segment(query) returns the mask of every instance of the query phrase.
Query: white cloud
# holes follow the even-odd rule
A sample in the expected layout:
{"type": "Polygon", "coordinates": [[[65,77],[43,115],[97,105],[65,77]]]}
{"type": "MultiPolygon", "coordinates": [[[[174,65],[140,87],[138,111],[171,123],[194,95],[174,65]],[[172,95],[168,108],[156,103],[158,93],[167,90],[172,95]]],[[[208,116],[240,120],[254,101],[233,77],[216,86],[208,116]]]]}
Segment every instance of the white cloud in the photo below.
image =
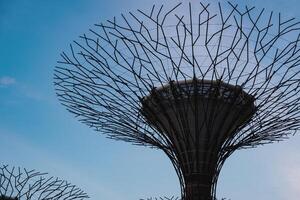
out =
{"type": "Polygon", "coordinates": [[[0,86],[7,86],[12,85],[16,83],[16,80],[14,78],[7,76],[3,76],[5,77],[0,77],[0,86]]]}

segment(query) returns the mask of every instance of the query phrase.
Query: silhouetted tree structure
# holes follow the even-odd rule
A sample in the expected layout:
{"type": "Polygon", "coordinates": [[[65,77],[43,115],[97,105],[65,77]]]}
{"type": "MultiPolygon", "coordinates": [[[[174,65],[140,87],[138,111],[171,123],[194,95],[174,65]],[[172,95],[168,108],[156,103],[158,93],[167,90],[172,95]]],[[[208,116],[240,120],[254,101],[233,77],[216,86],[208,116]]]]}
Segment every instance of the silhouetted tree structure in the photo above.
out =
{"type": "Polygon", "coordinates": [[[18,198],[14,197],[16,198],[7,197],[3,195],[1,195],[0,198],[0,200],[18,200],[18,198]]]}
{"type": "Polygon", "coordinates": [[[46,173],[41,173],[34,170],[29,171],[25,169],[17,168],[13,167],[11,168],[6,165],[0,166],[0,200],[63,200],[82,200],[88,198],[88,195],[74,185],[60,179],[52,177],[45,177],[46,173]]]}
{"type": "MultiPolygon", "coordinates": [[[[171,197],[166,197],[152,198],[153,197],[145,199],[139,199],[142,200],[182,200],[178,197],[173,197],[175,196],[171,197]]],[[[229,200],[231,199],[223,198],[220,200],[229,200]]],[[[217,200],[219,199],[214,199],[217,200]]]]}
{"type": "Polygon", "coordinates": [[[189,200],[210,200],[215,198],[217,180],[221,169],[225,161],[235,150],[254,147],[282,140],[299,130],[300,121],[299,102],[300,81],[299,74],[300,53],[299,49],[300,23],[294,19],[285,19],[281,15],[250,7],[242,8],[231,3],[221,3],[214,5],[199,3],[185,7],[180,4],[167,10],[162,6],[153,6],[148,13],[140,10],[122,16],[121,19],[114,18],[104,23],[98,24],[87,34],[83,35],[71,45],[70,52],[61,54],[62,59],[55,70],[55,85],[58,97],[62,104],[82,122],[113,139],[126,141],[135,144],[155,147],[165,152],[175,168],[181,183],[182,199],[189,200]],[[186,10],[187,15],[183,15],[186,10]]]}

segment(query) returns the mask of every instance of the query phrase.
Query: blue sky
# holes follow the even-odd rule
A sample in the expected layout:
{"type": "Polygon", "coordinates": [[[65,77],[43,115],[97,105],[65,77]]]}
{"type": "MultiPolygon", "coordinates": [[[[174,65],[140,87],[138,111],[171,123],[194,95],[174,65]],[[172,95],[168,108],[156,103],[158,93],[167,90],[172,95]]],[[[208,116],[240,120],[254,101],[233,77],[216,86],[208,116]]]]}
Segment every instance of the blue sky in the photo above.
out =
{"type": "MultiPolygon", "coordinates": [[[[93,199],[130,200],[155,196],[179,196],[179,185],[175,172],[167,158],[162,152],[108,139],[76,121],[59,103],[54,93],[53,80],[53,69],[61,51],[68,49],[68,45],[81,34],[87,31],[95,23],[103,21],[121,13],[126,12],[140,8],[147,9],[154,3],[170,3],[175,2],[170,0],[107,0],[0,0],[0,141],[1,163],[35,169],[66,179],[84,189],[93,199]]],[[[240,151],[234,154],[226,163],[220,176],[218,188],[218,196],[231,198],[233,200],[243,199],[280,200],[286,199],[295,200],[300,197],[300,136],[296,135],[287,141],[255,149],[240,151]]],[[[285,1],[279,0],[251,1],[242,1],[269,10],[280,11],[286,16],[291,16],[300,19],[299,7],[300,3],[295,0],[285,1]]]]}

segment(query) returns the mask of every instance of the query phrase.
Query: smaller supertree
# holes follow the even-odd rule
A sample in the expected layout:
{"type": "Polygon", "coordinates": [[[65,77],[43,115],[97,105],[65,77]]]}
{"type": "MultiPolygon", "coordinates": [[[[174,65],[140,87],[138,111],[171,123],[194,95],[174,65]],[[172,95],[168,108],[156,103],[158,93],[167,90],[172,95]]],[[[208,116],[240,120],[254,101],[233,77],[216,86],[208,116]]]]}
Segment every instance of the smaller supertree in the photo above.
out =
{"type": "Polygon", "coordinates": [[[18,198],[14,197],[16,198],[7,197],[3,195],[1,195],[0,198],[0,200],[18,200],[18,198]]]}
{"type": "MultiPolygon", "coordinates": [[[[184,200],[182,199],[181,198],[172,196],[173,197],[157,197],[159,198],[155,197],[156,198],[151,197],[146,199],[139,199],[142,200],[184,200]]],[[[221,199],[220,200],[229,200],[231,199],[223,198],[221,199]]],[[[215,198],[215,200],[219,200],[219,199],[215,198]]]]}
{"type": "Polygon", "coordinates": [[[12,167],[11,169],[8,165],[4,165],[0,167],[0,200],[20,200],[24,199],[29,200],[62,200],[81,200],[89,198],[87,194],[80,189],[73,185],[63,180],[57,178],[51,177],[45,177],[46,173],[41,173],[34,170],[29,171],[25,169],[18,168],[12,167]]]}

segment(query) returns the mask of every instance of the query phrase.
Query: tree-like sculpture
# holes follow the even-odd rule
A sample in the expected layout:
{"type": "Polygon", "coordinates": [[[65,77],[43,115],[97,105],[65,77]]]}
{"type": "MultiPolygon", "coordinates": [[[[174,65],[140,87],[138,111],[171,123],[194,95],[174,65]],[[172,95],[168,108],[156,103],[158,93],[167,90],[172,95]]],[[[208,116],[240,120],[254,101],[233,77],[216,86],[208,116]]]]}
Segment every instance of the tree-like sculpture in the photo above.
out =
{"type": "Polygon", "coordinates": [[[18,200],[18,198],[14,197],[16,198],[8,197],[7,197],[3,195],[1,195],[0,198],[0,200],[18,200]]]}
{"type": "Polygon", "coordinates": [[[46,173],[42,173],[32,170],[29,171],[25,169],[18,168],[12,167],[11,169],[8,165],[4,165],[0,167],[0,200],[63,200],[80,200],[87,199],[88,195],[84,192],[75,186],[63,180],[57,178],[51,177],[45,177],[46,173]]]}
{"type": "Polygon", "coordinates": [[[300,59],[299,37],[300,23],[292,19],[285,19],[280,15],[250,7],[242,8],[231,3],[212,5],[200,3],[186,6],[179,4],[170,9],[153,6],[148,13],[140,10],[122,16],[120,20],[114,18],[98,25],[87,34],[82,35],[79,40],[74,42],[69,53],[62,53],[62,58],[55,70],[55,86],[59,100],[82,122],[113,139],[127,141],[135,144],[155,147],[164,151],[174,166],[180,180],[183,200],[210,200],[215,198],[218,175],[225,161],[235,150],[254,147],[284,139],[298,130],[300,125],[299,99],[300,83],[299,69],[300,59]]]}

